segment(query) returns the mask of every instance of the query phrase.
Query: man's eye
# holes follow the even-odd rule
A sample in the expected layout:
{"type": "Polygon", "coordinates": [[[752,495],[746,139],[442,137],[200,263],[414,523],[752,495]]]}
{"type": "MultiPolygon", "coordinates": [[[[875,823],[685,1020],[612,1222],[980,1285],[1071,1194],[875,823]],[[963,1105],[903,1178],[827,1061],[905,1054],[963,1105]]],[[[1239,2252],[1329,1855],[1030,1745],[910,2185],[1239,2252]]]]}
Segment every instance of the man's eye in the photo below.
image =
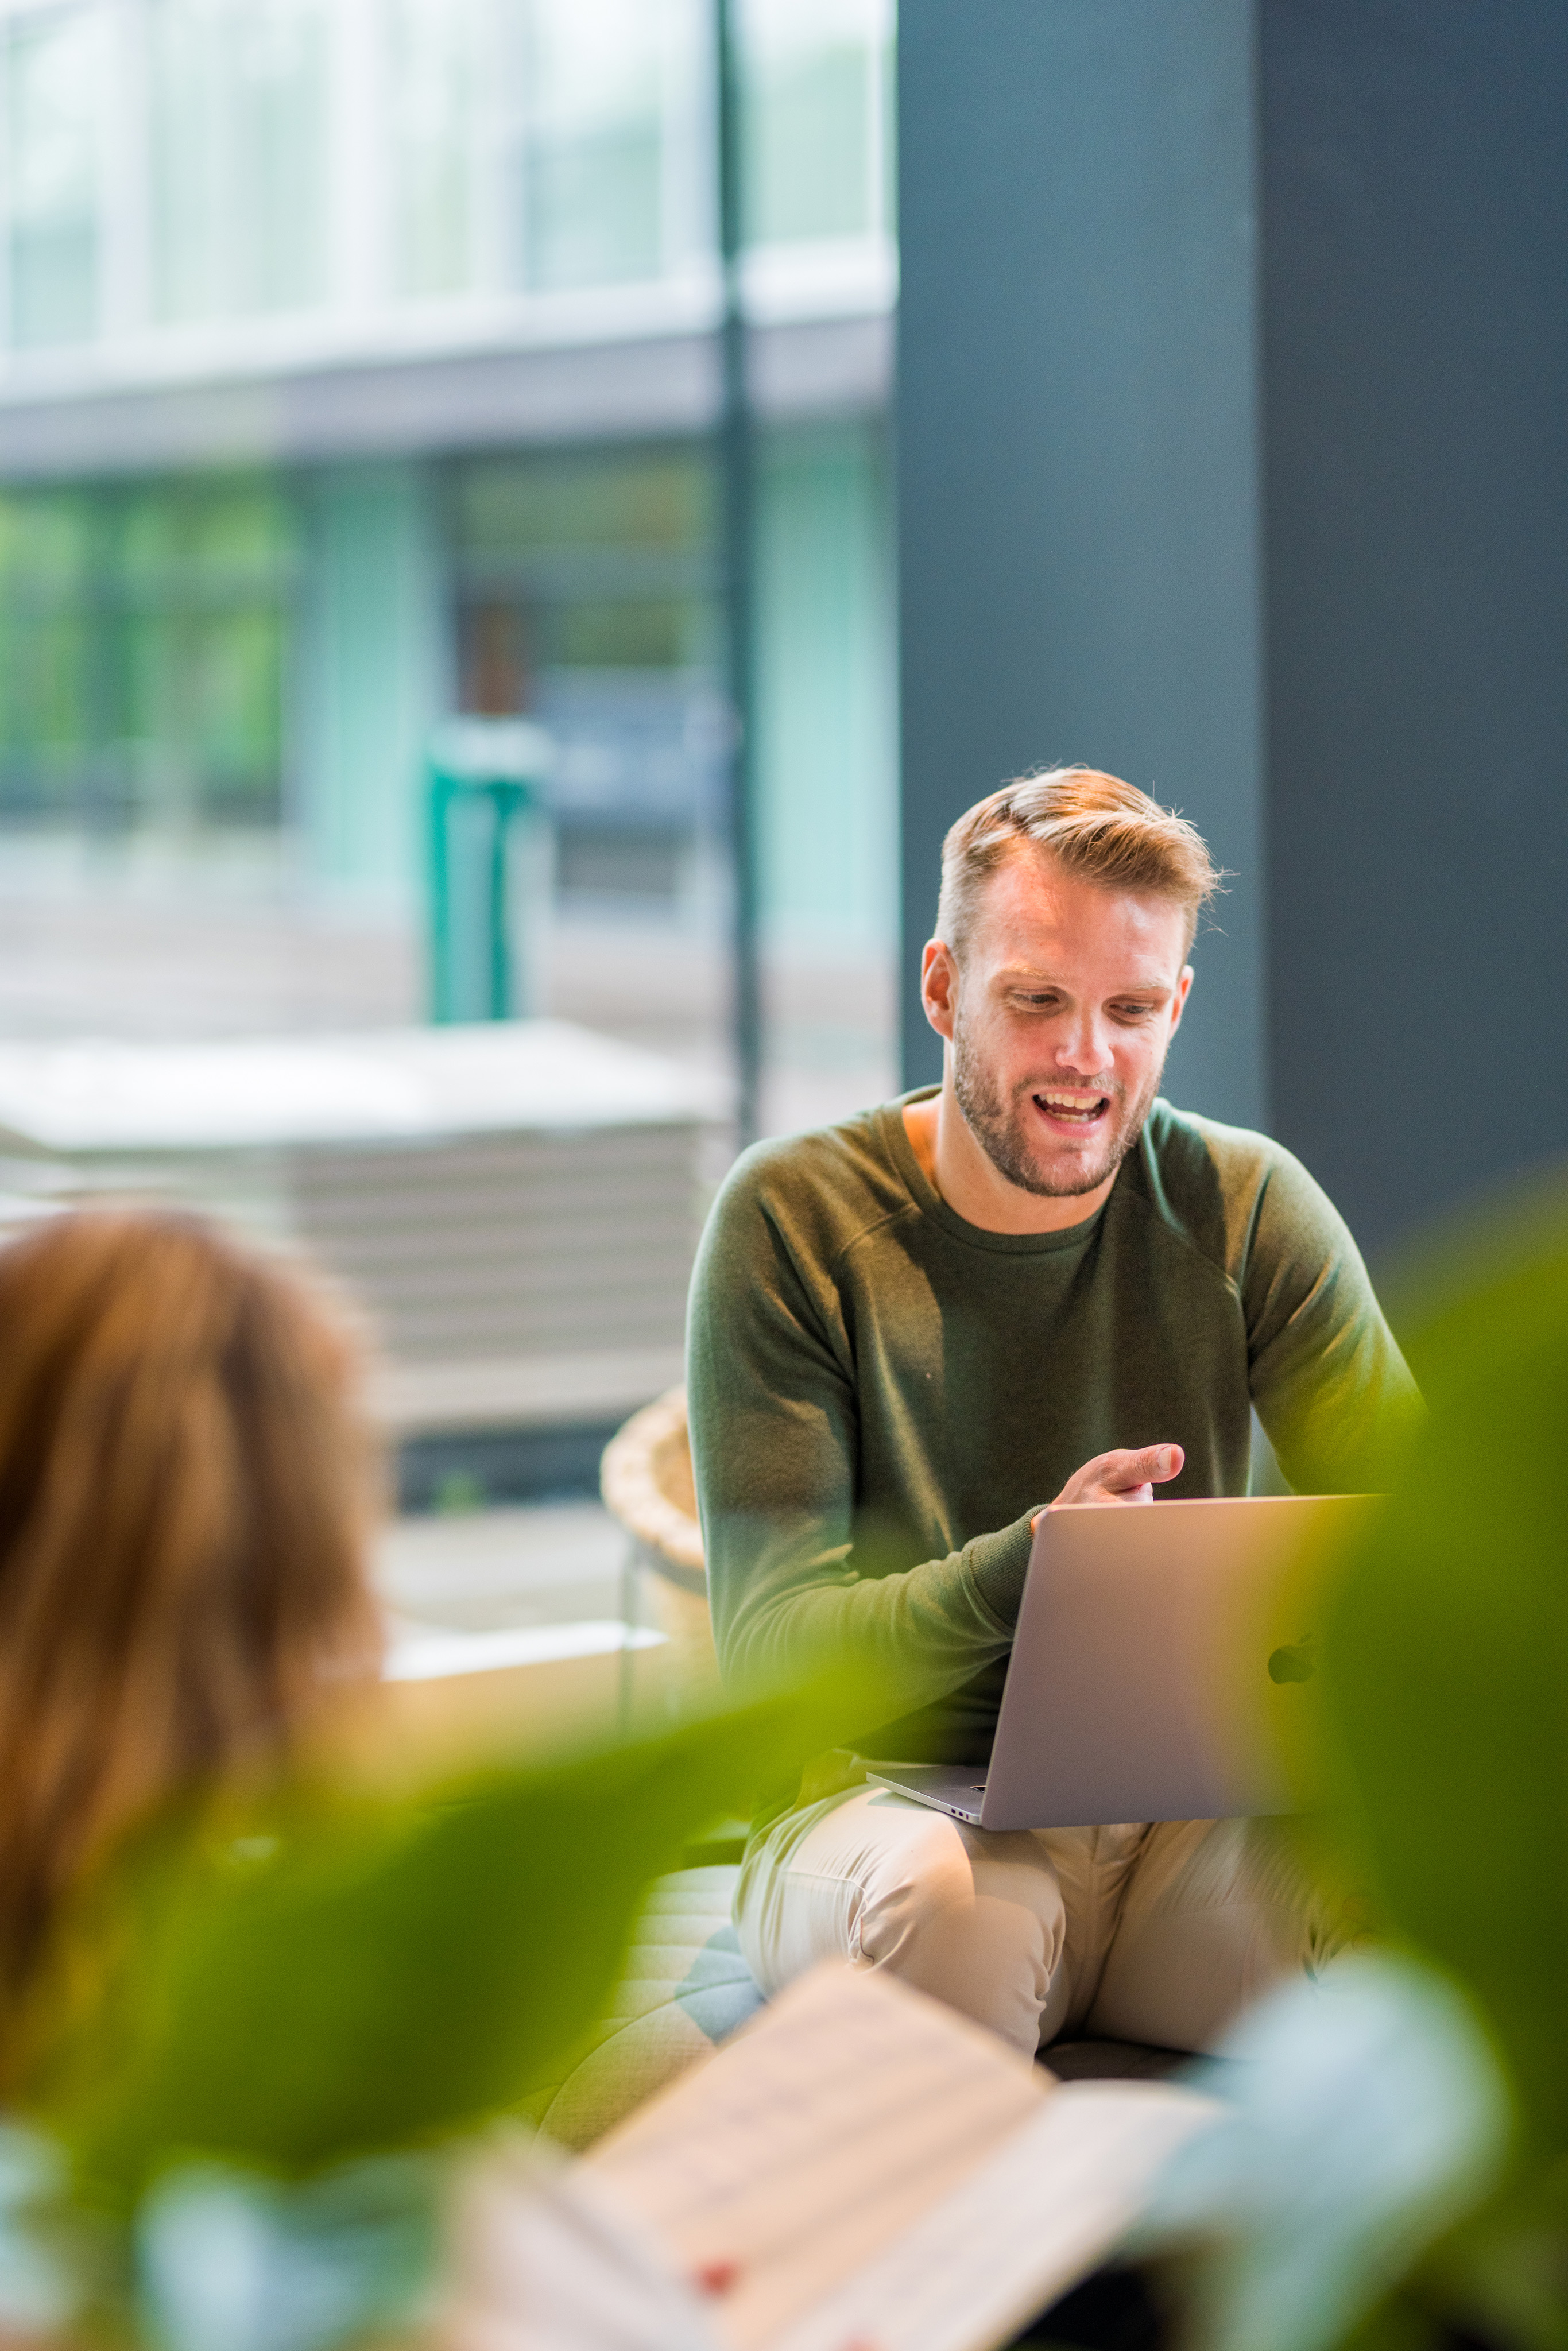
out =
{"type": "Polygon", "coordinates": [[[1124,1022],[1133,1022],[1145,1019],[1151,1017],[1155,1008],[1148,1004],[1128,1004],[1112,1007],[1113,1017],[1124,1022]]]}

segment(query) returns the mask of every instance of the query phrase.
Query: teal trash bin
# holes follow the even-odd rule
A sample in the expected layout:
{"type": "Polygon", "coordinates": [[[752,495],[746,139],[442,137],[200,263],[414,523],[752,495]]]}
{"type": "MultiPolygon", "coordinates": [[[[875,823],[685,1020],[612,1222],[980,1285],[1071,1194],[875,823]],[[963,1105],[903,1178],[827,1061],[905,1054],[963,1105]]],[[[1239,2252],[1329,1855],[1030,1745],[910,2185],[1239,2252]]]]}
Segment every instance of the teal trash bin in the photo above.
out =
{"type": "Polygon", "coordinates": [[[464,719],[448,722],[433,739],[427,770],[430,1009],[434,1023],[514,1019],[537,1010],[535,971],[550,895],[550,833],[543,791],[553,748],[544,730],[525,721],[464,719]]]}

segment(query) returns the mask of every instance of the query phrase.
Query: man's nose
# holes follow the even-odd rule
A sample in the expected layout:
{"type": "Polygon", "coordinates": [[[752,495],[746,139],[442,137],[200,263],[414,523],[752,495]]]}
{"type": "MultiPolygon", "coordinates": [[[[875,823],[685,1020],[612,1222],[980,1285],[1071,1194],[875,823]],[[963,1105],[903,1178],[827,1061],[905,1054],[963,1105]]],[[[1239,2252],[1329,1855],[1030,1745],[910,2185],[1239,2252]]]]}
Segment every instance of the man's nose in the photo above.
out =
{"type": "Polygon", "coordinates": [[[1107,1029],[1095,1013],[1087,1010],[1071,1018],[1058,1037],[1055,1055],[1060,1070],[1087,1078],[1103,1074],[1112,1060],[1107,1029]]]}

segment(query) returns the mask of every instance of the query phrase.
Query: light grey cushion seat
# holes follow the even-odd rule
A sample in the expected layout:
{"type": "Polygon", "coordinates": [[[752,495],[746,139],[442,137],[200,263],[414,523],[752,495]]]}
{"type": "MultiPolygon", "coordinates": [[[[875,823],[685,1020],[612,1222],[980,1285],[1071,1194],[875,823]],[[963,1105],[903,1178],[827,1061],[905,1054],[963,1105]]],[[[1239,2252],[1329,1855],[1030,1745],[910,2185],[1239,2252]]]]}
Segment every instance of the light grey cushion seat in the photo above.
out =
{"type": "Polygon", "coordinates": [[[761,2005],[761,1996],[739,1951],[730,1915],[737,1867],[714,1865],[683,1871],[658,1882],[639,1922],[622,1980],[570,2072],[558,2084],[538,2089],[523,2109],[539,2129],[569,2147],[583,2147],[721,2042],[761,2005]]]}

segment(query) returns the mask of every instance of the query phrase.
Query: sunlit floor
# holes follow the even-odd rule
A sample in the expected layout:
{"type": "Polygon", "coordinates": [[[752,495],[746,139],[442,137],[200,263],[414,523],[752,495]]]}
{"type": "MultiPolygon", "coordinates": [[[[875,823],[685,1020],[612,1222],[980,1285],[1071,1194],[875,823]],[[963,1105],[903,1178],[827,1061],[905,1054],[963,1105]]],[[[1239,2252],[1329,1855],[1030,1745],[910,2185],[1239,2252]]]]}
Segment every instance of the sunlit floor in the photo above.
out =
{"type": "Polygon", "coordinates": [[[379,1548],[376,1582],[390,1613],[402,1623],[476,1632],[618,1618],[628,1538],[614,1520],[596,1501],[582,1500],[470,1513],[402,1518],[387,1527],[379,1548]]]}

